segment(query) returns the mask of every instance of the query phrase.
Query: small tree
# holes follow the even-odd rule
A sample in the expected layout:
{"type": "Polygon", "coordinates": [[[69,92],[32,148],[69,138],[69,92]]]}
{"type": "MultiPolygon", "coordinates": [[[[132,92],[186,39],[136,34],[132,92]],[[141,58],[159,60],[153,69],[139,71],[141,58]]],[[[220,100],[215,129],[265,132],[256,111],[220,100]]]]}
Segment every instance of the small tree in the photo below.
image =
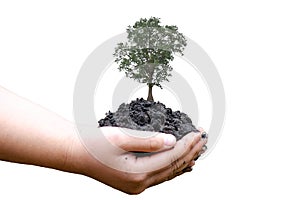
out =
{"type": "Polygon", "coordinates": [[[163,81],[169,81],[168,79],[171,75],[172,68],[169,63],[174,59],[174,53],[178,53],[182,55],[186,45],[187,45],[185,37],[179,32],[177,26],[160,25],[160,18],[152,17],[148,19],[142,18],[132,26],[128,26],[127,31],[127,42],[118,44],[113,55],[115,56],[115,60],[119,65],[119,71],[125,71],[126,76],[135,80],[141,83],[147,83],[148,87],[148,95],[147,100],[154,101],[152,93],[152,89],[154,85],[161,87],[160,83],[163,81]]]}

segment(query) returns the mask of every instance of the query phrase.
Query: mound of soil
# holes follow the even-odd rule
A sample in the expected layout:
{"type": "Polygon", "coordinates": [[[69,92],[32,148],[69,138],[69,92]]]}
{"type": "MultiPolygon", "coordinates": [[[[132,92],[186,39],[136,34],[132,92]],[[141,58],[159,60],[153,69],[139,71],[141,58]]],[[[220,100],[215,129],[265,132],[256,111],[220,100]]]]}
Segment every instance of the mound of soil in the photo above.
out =
{"type": "Polygon", "coordinates": [[[143,98],[142,98],[131,101],[132,102],[128,104],[122,103],[116,112],[107,112],[105,118],[98,121],[99,127],[108,126],[120,127],[133,129],[137,130],[161,132],[174,135],[178,141],[180,139],[184,136],[191,131],[198,132],[198,131],[192,123],[192,121],[186,114],[179,111],[172,111],[172,109],[166,107],[163,103],[144,100],[143,98]]]}

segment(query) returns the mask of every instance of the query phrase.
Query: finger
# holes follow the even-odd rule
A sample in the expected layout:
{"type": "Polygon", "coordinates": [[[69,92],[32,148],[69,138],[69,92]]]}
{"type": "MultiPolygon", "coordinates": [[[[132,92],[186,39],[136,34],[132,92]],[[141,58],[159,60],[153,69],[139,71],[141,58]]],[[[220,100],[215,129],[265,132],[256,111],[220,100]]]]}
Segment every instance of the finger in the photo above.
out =
{"type": "MultiPolygon", "coordinates": [[[[163,179],[157,179],[156,181],[152,182],[148,182],[147,187],[148,188],[158,185],[164,182],[169,181],[169,179],[167,178],[163,179]]],[[[183,172],[182,173],[183,175],[183,172]]]]}
{"type": "Polygon", "coordinates": [[[176,161],[174,162],[177,164],[171,164],[173,173],[176,173],[181,171],[188,167],[194,166],[195,162],[194,160],[197,155],[198,155],[200,150],[203,145],[202,141],[199,141],[188,154],[182,157],[176,161]]]}
{"type": "Polygon", "coordinates": [[[188,166],[189,167],[193,167],[195,165],[195,161],[193,159],[188,166]]]}
{"type": "Polygon", "coordinates": [[[195,164],[194,158],[198,155],[200,150],[203,145],[204,144],[200,141],[199,141],[190,152],[186,155],[182,157],[176,161],[175,161],[177,164],[170,165],[172,166],[172,170],[174,174],[175,174],[188,168],[190,168],[194,166],[195,164]],[[182,163],[181,165],[179,164],[182,163]]]}
{"type": "Polygon", "coordinates": [[[172,180],[173,179],[178,176],[183,175],[181,174],[187,173],[192,171],[191,167],[190,169],[184,170],[180,172],[176,173],[176,174],[169,177],[166,177],[162,176],[159,178],[158,178],[154,181],[148,181],[147,184],[147,188],[157,185],[166,181],[172,180]]]}
{"type": "Polygon", "coordinates": [[[206,152],[207,149],[206,142],[204,143],[203,144],[201,148],[200,152],[197,153],[194,158],[194,161],[196,161],[200,158],[202,154],[206,152]]]}
{"type": "Polygon", "coordinates": [[[163,151],[172,148],[176,143],[176,139],[173,135],[169,134],[151,132],[147,131],[141,131],[126,129],[123,128],[121,129],[123,133],[121,133],[117,131],[112,131],[108,134],[104,134],[110,142],[122,149],[126,151],[135,152],[152,152],[163,151]]]}
{"type": "Polygon", "coordinates": [[[206,140],[208,139],[208,133],[201,127],[199,127],[198,130],[199,130],[201,135],[201,139],[206,140]]]}
{"type": "Polygon", "coordinates": [[[195,143],[199,142],[201,137],[199,133],[197,133],[191,132],[178,141],[177,142],[173,149],[148,156],[142,157],[137,158],[138,160],[135,165],[135,168],[139,170],[149,171],[165,170],[165,168],[169,168],[170,164],[173,163],[181,157],[186,155],[187,153],[188,155],[195,145],[195,143]]]}
{"type": "MultiPolygon", "coordinates": [[[[198,156],[203,146],[206,142],[205,140],[201,139],[202,138],[201,134],[199,134],[195,136],[194,140],[191,145],[193,149],[191,149],[184,154],[178,159],[172,162],[172,164],[167,168],[165,168],[158,173],[154,175],[150,178],[148,179],[148,183],[149,187],[156,185],[165,181],[171,180],[172,179],[187,172],[191,172],[192,168],[195,164],[194,158],[198,156]]],[[[203,129],[200,131],[203,132],[203,129]]]]}
{"type": "Polygon", "coordinates": [[[153,176],[148,179],[148,185],[151,186],[156,185],[162,182],[173,179],[173,178],[186,172],[190,172],[192,170],[192,166],[196,163],[193,160],[195,154],[197,154],[200,150],[203,143],[199,141],[189,153],[181,158],[173,162],[169,167],[162,171],[153,175],[153,176]]]}

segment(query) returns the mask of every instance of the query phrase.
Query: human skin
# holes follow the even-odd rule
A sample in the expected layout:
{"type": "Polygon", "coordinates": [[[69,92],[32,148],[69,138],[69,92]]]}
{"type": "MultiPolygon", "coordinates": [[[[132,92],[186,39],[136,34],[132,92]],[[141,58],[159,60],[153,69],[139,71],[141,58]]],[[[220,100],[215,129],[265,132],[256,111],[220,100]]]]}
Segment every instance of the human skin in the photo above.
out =
{"type": "MultiPolygon", "coordinates": [[[[85,175],[101,182],[114,188],[129,194],[138,194],[142,192],[147,188],[171,179],[186,172],[191,171],[191,167],[195,164],[194,160],[199,154],[203,153],[201,150],[206,143],[206,139],[201,139],[201,134],[197,133],[189,133],[177,143],[174,137],[163,133],[159,133],[152,137],[144,138],[133,137],[123,133],[122,129],[109,127],[98,133],[103,134],[111,146],[116,146],[119,150],[108,152],[108,156],[113,161],[111,166],[105,164],[98,159],[91,153],[78,135],[77,126],[73,123],[64,119],[56,114],[45,109],[0,87],[0,160],[18,163],[27,164],[51,168],[67,172],[85,175]],[[151,155],[142,157],[137,159],[132,152],[136,151],[153,152],[157,152],[151,155]]],[[[102,146],[104,150],[108,146],[102,146]]]]}

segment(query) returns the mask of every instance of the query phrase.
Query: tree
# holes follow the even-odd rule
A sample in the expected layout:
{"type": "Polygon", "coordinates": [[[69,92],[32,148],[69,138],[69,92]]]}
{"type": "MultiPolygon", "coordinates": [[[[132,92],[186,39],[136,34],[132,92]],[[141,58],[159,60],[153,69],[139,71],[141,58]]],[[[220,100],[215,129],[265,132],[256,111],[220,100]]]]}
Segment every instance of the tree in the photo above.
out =
{"type": "Polygon", "coordinates": [[[186,40],[182,33],[179,33],[177,26],[171,25],[162,26],[159,18],[153,17],[148,19],[142,18],[132,26],[128,26],[127,31],[128,36],[127,37],[128,41],[124,43],[119,43],[115,49],[115,53],[114,54],[115,60],[119,65],[118,69],[121,71],[125,71],[126,76],[135,80],[141,83],[147,83],[148,87],[148,96],[147,100],[154,101],[152,93],[152,89],[155,85],[162,88],[160,83],[163,81],[169,81],[168,79],[171,75],[172,68],[170,63],[174,58],[174,53],[178,53],[182,55],[186,45],[187,45],[186,40]]]}

